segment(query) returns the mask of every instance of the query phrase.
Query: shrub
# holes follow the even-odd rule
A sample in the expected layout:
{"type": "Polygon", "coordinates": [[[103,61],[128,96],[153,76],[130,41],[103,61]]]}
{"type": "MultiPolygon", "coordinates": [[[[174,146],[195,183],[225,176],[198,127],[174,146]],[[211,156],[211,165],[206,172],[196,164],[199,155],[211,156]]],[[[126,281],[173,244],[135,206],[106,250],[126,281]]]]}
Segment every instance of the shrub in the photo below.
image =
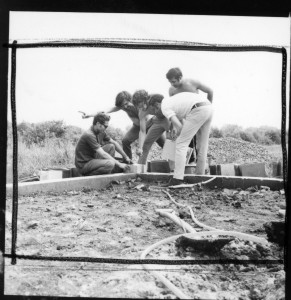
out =
{"type": "Polygon", "coordinates": [[[210,136],[208,137],[213,138],[219,138],[223,137],[223,135],[220,129],[216,127],[212,127],[210,131],[210,136]]]}
{"type": "Polygon", "coordinates": [[[239,125],[235,125],[227,124],[229,125],[225,125],[221,128],[221,132],[224,138],[225,137],[232,137],[238,139],[240,139],[240,132],[242,131],[242,127],[238,126],[239,125]]]}
{"type": "Polygon", "coordinates": [[[240,138],[245,141],[249,142],[256,143],[256,140],[252,133],[251,133],[247,131],[241,131],[240,134],[240,138]]]}

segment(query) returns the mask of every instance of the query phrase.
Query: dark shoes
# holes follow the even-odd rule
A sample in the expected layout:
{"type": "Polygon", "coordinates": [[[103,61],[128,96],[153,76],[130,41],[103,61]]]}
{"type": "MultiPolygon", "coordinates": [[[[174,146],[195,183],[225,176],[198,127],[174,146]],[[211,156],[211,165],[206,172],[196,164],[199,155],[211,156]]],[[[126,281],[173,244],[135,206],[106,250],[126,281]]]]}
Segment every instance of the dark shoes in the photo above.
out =
{"type": "Polygon", "coordinates": [[[170,180],[165,184],[161,184],[162,187],[166,187],[179,185],[184,184],[183,180],[181,180],[174,178],[170,178],[170,180]]]}

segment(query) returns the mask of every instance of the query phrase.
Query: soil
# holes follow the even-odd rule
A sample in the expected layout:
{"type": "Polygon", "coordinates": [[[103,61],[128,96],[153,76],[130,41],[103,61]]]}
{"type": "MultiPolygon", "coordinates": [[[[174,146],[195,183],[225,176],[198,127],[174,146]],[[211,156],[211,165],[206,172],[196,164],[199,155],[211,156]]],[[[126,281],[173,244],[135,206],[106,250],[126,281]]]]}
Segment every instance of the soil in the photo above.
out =
{"type": "MultiPolygon", "coordinates": [[[[163,192],[159,182],[143,182],[138,178],[125,182],[114,181],[106,189],[96,190],[84,187],[81,191],[68,191],[61,193],[40,193],[27,196],[19,196],[17,246],[17,254],[30,255],[139,259],[142,252],[151,245],[168,237],[183,233],[183,229],[170,220],[159,216],[155,209],[174,209],[179,217],[199,231],[201,228],[194,224],[187,209],[179,207],[163,192]]],[[[17,259],[17,265],[12,265],[10,259],[5,258],[5,295],[22,295],[123,298],[147,298],[176,299],[175,294],[141,265],[130,265],[76,262],[37,261],[17,259]]],[[[237,265],[233,264],[181,265],[148,265],[154,270],[165,276],[181,291],[193,299],[261,299],[274,300],[285,299],[285,273],[283,264],[268,264],[262,265],[251,262],[237,265]]],[[[277,211],[285,208],[285,194],[281,191],[271,191],[266,188],[251,188],[247,190],[211,189],[200,187],[167,190],[176,202],[192,207],[196,218],[201,222],[218,229],[237,231],[267,238],[263,223],[282,220],[277,211]]],[[[159,259],[199,259],[208,260],[230,258],[245,260],[270,260],[283,259],[283,248],[271,242],[266,246],[235,238],[220,249],[210,252],[194,250],[189,247],[182,247],[176,242],[162,245],[151,252],[146,258],[159,259]]],[[[6,254],[11,252],[11,198],[8,198],[6,216],[6,254]]]]}

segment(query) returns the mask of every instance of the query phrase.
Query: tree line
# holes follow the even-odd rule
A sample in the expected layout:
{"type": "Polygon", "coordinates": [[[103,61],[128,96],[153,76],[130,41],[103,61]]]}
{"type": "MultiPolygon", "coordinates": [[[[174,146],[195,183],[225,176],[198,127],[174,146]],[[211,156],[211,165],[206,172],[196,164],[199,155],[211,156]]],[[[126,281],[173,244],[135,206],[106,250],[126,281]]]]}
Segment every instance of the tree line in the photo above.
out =
{"type": "MultiPolygon", "coordinates": [[[[42,146],[47,140],[54,139],[58,139],[67,141],[75,145],[84,130],[76,126],[67,125],[61,120],[53,120],[37,123],[21,122],[17,127],[18,137],[28,147],[36,144],[42,146]]],[[[257,127],[251,127],[244,129],[241,126],[228,124],[223,126],[219,129],[218,127],[211,127],[210,138],[219,138],[230,137],[243,140],[249,142],[267,145],[277,144],[281,144],[281,130],[274,127],[265,126],[257,127]]],[[[114,139],[121,142],[125,132],[119,128],[109,126],[107,130],[108,134],[114,139]]],[[[8,143],[12,142],[12,126],[10,122],[8,122],[8,143]]]]}

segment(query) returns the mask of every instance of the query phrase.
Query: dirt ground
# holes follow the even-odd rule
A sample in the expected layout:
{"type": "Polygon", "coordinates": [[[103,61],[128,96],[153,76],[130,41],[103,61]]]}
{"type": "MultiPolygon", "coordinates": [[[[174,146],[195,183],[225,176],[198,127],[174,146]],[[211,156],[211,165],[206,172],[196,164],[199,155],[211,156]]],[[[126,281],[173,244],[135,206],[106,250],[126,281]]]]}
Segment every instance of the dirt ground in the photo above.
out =
{"type": "MultiPolygon", "coordinates": [[[[27,255],[120,258],[139,259],[142,252],[152,244],[171,236],[183,233],[183,229],[168,219],[159,216],[155,209],[174,209],[181,218],[197,230],[201,230],[192,221],[189,211],[174,204],[162,190],[159,182],[143,182],[138,179],[125,182],[114,182],[102,190],[95,190],[84,187],[82,191],[69,191],[61,193],[42,193],[19,197],[18,218],[17,253],[27,255]]],[[[11,265],[11,259],[5,259],[5,295],[23,295],[128,298],[149,298],[176,299],[175,294],[141,265],[102,264],[96,263],[17,260],[17,265],[11,265]]],[[[261,299],[274,300],[285,299],[285,277],[284,266],[279,264],[258,265],[251,264],[164,265],[150,266],[168,279],[181,291],[193,299],[223,299],[228,300],[261,299]]],[[[271,191],[267,189],[253,188],[247,190],[211,189],[205,186],[175,190],[167,190],[176,202],[181,204],[191,206],[197,219],[205,224],[219,229],[237,231],[267,238],[263,224],[269,221],[282,220],[277,211],[285,208],[285,196],[282,191],[271,191]]],[[[174,242],[162,245],[151,252],[146,258],[159,259],[196,259],[211,260],[219,258],[235,258],[245,260],[274,260],[283,258],[283,248],[273,243],[263,246],[256,243],[234,239],[220,250],[209,253],[188,248],[181,248],[174,242]]],[[[11,252],[11,198],[7,198],[6,231],[6,254],[11,252]]]]}

